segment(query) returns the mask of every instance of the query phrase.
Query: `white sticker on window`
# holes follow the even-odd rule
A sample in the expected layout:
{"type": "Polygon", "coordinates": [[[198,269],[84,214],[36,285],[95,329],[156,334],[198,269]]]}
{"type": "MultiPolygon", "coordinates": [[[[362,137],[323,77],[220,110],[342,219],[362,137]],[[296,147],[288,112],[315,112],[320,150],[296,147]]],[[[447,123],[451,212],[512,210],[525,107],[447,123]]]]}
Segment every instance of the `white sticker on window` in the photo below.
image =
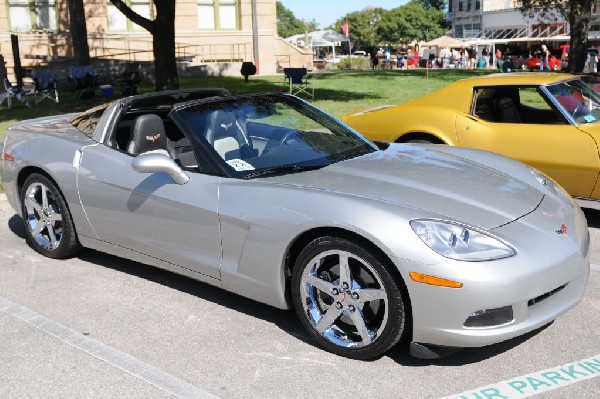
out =
{"type": "Polygon", "coordinates": [[[231,160],[225,161],[237,171],[241,171],[254,170],[256,169],[250,164],[243,160],[239,159],[233,159],[231,160]]]}

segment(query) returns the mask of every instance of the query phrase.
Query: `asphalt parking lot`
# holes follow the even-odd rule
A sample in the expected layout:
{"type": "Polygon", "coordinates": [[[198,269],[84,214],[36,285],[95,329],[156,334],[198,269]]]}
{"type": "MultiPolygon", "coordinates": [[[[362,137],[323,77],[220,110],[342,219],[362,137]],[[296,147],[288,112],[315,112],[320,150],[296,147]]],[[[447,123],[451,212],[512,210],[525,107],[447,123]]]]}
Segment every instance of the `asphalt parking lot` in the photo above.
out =
{"type": "Polygon", "coordinates": [[[168,272],[93,251],[86,251],[77,258],[61,261],[44,258],[25,244],[22,221],[0,196],[0,391],[0,398],[208,398],[212,397],[233,398],[439,398],[449,396],[460,398],[518,398],[536,395],[546,398],[597,398],[600,391],[600,264],[600,211],[586,211],[592,238],[592,272],[586,296],[581,304],[546,327],[517,339],[489,347],[464,350],[444,359],[429,361],[413,359],[400,348],[375,361],[364,362],[345,359],[320,350],[306,335],[292,312],[279,310],[168,272]]]}

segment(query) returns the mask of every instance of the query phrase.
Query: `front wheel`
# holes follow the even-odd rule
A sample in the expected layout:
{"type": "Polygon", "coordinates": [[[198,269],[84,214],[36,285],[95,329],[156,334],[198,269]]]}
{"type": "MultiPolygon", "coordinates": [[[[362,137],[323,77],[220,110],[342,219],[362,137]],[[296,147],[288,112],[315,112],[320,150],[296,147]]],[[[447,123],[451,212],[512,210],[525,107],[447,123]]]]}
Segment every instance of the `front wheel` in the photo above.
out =
{"type": "Polygon", "coordinates": [[[28,242],[39,252],[45,256],[52,258],[65,258],[73,255],[81,249],[69,211],[65,201],[59,190],[53,182],[45,176],[40,174],[32,174],[25,181],[21,194],[21,201],[22,215],[25,225],[28,242]]]}
{"type": "Polygon", "coordinates": [[[338,355],[356,359],[367,359],[380,356],[398,343],[404,333],[406,324],[405,307],[402,292],[388,268],[387,263],[355,243],[346,239],[327,236],[316,239],[307,245],[296,260],[292,280],[292,294],[294,307],[304,327],[315,340],[324,348],[338,355]]]}

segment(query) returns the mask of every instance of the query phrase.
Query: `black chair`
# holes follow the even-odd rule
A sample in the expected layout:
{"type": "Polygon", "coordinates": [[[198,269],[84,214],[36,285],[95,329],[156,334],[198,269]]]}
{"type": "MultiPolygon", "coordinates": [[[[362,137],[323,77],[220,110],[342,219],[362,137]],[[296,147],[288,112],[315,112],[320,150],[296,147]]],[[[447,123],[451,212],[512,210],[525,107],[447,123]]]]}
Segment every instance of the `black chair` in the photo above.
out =
{"type": "Polygon", "coordinates": [[[74,97],[79,98],[85,98],[94,97],[96,88],[98,84],[97,81],[97,75],[91,64],[84,66],[69,66],[69,82],[71,87],[71,91],[74,97]]]}
{"type": "Polygon", "coordinates": [[[283,68],[284,76],[284,83],[289,93],[296,95],[304,94],[314,99],[314,87],[310,81],[312,79],[312,75],[309,75],[306,68],[283,68]]]}
{"type": "Polygon", "coordinates": [[[139,63],[128,63],[125,68],[124,72],[122,72],[120,82],[119,80],[120,88],[121,92],[123,96],[127,96],[136,95],[138,91],[138,85],[141,83],[142,79],[139,63]]]}
{"type": "Polygon", "coordinates": [[[37,70],[32,70],[32,76],[35,86],[34,93],[36,105],[45,99],[47,99],[59,103],[58,86],[58,79],[55,71],[50,69],[39,69],[37,70]]]}

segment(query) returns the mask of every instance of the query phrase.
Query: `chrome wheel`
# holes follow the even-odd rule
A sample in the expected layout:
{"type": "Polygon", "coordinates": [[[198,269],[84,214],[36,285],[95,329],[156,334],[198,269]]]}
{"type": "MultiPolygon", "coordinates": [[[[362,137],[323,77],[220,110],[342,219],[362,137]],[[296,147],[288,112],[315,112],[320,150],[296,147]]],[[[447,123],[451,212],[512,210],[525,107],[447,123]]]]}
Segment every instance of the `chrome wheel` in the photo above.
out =
{"type": "Polygon", "coordinates": [[[24,203],[26,218],[26,223],[30,234],[40,246],[48,250],[53,250],[59,247],[62,238],[63,230],[63,219],[60,208],[52,192],[44,184],[37,182],[28,186],[25,193],[24,203]]]}
{"type": "Polygon", "coordinates": [[[63,258],[71,256],[81,249],[68,207],[60,191],[52,180],[43,175],[34,173],[25,180],[21,194],[21,209],[29,243],[39,252],[48,257],[55,258],[63,258]]]}
{"type": "Polygon", "coordinates": [[[334,250],[321,253],[309,262],[302,276],[301,285],[304,310],[314,328],[328,340],[336,345],[344,347],[358,347],[370,344],[379,336],[382,330],[386,327],[388,315],[388,302],[386,293],[381,280],[371,265],[364,260],[346,251],[334,250]]]}
{"type": "Polygon", "coordinates": [[[365,246],[340,237],[325,236],[312,241],[301,251],[296,260],[292,277],[292,297],[295,309],[303,325],[318,343],[334,353],[357,359],[367,359],[381,355],[395,345],[404,334],[405,318],[403,295],[400,287],[404,287],[391,272],[393,266],[381,256],[367,250],[365,246]]]}

